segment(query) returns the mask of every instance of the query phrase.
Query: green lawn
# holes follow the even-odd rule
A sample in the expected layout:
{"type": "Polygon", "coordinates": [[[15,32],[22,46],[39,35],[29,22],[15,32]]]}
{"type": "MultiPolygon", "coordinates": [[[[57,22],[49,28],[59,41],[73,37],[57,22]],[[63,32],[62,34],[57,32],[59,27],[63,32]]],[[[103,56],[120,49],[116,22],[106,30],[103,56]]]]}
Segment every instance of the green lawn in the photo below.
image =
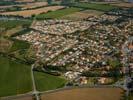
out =
{"type": "Polygon", "coordinates": [[[40,72],[34,72],[36,82],[37,88],[39,91],[44,91],[51,90],[63,87],[65,84],[66,80],[62,78],[59,78],[59,77],[44,73],[40,72]]]}
{"type": "Polygon", "coordinates": [[[32,90],[32,86],[30,72],[30,66],[29,66],[15,62],[16,61],[12,61],[7,58],[3,57],[0,56],[0,97],[2,96],[6,96],[20,94],[28,92],[32,90]]]}
{"type": "Polygon", "coordinates": [[[107,4],[103,4],[89,3],[75,3],[77,4],[73,4],[72,6],[82,8],[90,9],[102,11],[108,11],[113,9],[117,7],[107,4]]]}
{"type": "Polygon", "coordinates": [[[77,12],[81,10],[81,8],[75,8],[71,7],[73,8],[68,8],[60,10],[49,12],[45,14],[41,14],[37,16],[36,15],[36,19],[38,19],[42,20],[48,18],[60,18],[66,15],[71,14],[75,12],[77,12]]]}

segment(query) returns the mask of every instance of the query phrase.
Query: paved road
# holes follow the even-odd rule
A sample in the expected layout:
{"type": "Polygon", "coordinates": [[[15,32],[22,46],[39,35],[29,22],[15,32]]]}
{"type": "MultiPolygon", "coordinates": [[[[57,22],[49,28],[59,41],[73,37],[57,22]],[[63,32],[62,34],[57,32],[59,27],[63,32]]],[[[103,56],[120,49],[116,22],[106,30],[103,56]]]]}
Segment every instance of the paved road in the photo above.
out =
{"type": "Polygon", "coordinates": [[[37,90],[35,82],[34,73],[33,68],[34,70],[34,63],[31,67],[31,75],[33,87],[33,95],[35,95],[36,99],[36,100],[40,100],[39,93],[37,90]]]}

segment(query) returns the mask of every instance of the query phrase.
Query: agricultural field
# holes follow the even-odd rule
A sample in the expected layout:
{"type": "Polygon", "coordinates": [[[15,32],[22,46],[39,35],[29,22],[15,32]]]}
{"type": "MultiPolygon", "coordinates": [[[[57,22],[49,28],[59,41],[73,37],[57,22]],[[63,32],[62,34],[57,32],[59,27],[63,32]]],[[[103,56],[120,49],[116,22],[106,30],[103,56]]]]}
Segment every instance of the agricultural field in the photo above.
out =
{"type": "Polygon", "coordinates": [[[22,5],[16,5],[18,4],[14,5],[16,4],[12,5],[7,5],[3,6],[5,5],[0,5],[0,12],[2,12],[13,11],[20,10],[22,5]]]}
{"type": "Polygon", "coordinates": [[[37,90],[42,91],[46,91],[55,89],[60,88],[64,86],[66,82],[66,80],[57,76],[55,76],[48,74],[40,72],[34,72],[34,74],[36,82],[37,90]]]}
{"type": "Polygon", "coordinates": [[[14,1],[12,1],[8,0],[10,1],[6,0],[0,0],[0,6],[3,5],[1,6],[6,5],[11,5],[18,4],[14,1]]]}
{"type": "Polygon", "coordinates": [[[22,9],[22,10],[29,9],[31,9],[39,7],[47,6],[47,2],[35,2],[33,3],[29,3],[22,6],[21,5],[22,9]]]}
{"type": "Polygon", "coordinates": [[[23,55],[27,52],[30,47],[30,44],[27,42],[13,39],[6,39],[1,37],[0,40],[0,52],[12,53],[15,52],[15,53],[18,52],[20,52],[20,50],[23,55]],[[23,50],[23,54],[22,52],[23,50]]]}
{"type": "Polygon", "coordinates": [[[9,37],[22,30],[24,29],[20,26],[13,28],[12,29],[5,32],[3,32],[4,36],[5,36],[9,37]]]}
{"type": "Polygon", "coordinates": [[[37,15],[43,13],[47,13],[49,11],[54,11],[64,8],[64,6],[47,6],[49,7],[45,7],[31,10],[17,11],[10,12],[6,12],[0,13],[2,15],[13,15],[18,16],[16,15],[26,17],[31,17],[33,15],[37,15]]]}
{"type": "Polygon", "coordinates": [[[73,8],[68,8],[64,9],[51,12],[49,12],[45,14],[41,14],[36,17],[38,19],[43,19],[41,20],[48,18],[60,18],[66,15],[72,14],[73,13],[78,12],[82,9],[78,8],[75,8],[71,7],[73,8]]]}
{"type": "Polygon", "coordinates": [[[11,8],[16,5],[6,5],[4,6],[0,5],[0,9],[4,9],[11,8]]]}
{"type": "Polygon", "coordinates": [[[2,53],[6,53],[6,54],[11,56],[12,57],[20,60],[20,62],[24,62],[29,64],[33,62],[35,57],[35,52],[32,48],[31,50],[31,46],[28,42],[12,39],[6,39],[1,37],[0,40],[0,52],[2,53]]]}
{"type": "Polygon", "coordinates": [[[43,95],[42,94],[42,99],[40,100],[55,100],[56,97],[56,100],[62,100],[63,97],[63,100],[119,100],[121,99],[123,94],[123,90],[119,88],[76,88],[74,89],[63,90],[56,92],[47,93],[43,95]]]}
{"type": "Polygon", "coordinates": [[[34,99],[32,95],[27,96],[29,95],[19,98],[12,99],[15,100],[34,100],[34,99]]]}
{"type": "Polygon", "coordinates": [[[28,10],[40,8],[47,6],[47,2],[33,2],[24,4],[23,3],[21,4],[22,3],[14,5],[8,5],[2,6],[1,4],[0,8],[0,12],[4,12],[15,11],[28,10]]]}
{"type": "Polygon", "coordinates": [[[13,42],[14,42],[10,50],[10,52],[21,50],[29,49],[30,45],[28,42],[17,40],[14,39],[13,42]]]}
{"type": "Polygon", "coordinates": [[[113,4],[109,4],[111,5],[121,7],[129,8],[133,8],[133,3],[115,3],[113,4]]]}
{"type": "Polygon", "coordinates": [[[30,66],[25,65],[20,63],[18,63],[14,61],[10,60],[7,58],[0,56],[0,76],[3,76],[1,77],[0,78],[0,97],[4,96],[8,96],[13,95],[20,94],[28,92],[32,90],[32,86],[30,74],[30,66]]]}
{"type": "Polygon", "coordinates": [[[102,15],[103,13],[104,12],[93,10],[84,10],[86,11],[75,12],[75,13],[64,16],[63,17],[64,19],[77,20],[82,20],[90,17],[102,15]]]}
{"type": "Polygon", "coordinates": [[[34,58],[35,58],[34,51],[33,49],[30,49],[31,45],[27,42],[18,40],[13,40],[12,39],[13,43],[8,53],[18,59],[28,63],[32,63],[34,58]]]}
{"type": "Polygon", "coordinates": [[[133,100],[133,92],[130,92],[128,98],[128,100],[133,100]]]}
{"type": "Polygon", "coordinates": [[[11,35],[11,37],[15,37],[20,35],[27,34],[33,29],[30,28],[25,28],[27,29],[22,29],[15,33],[11,35]]]}
{"type": "Polygon", "coordinates": [[[131,93],[131,100],[133,100],[133,93],[131,93]]]}
{"type": "Polygon", "coordinates": [[[13,43],[14,42],[12,42],[9,40],[5,39],[1,37],[0,38],[0,52],[6,53],[9,52],[10,49],[13,43]]]}
{"type": "Polygon", "coordinates": [[[0,20],[0,28],[2,29],[9,30],[18,26],[22,26],[25,25],[30,26],[31,22],[30,20],[28,21],[14,20],[0,20]]]}
{"type": "Polygon", "coordinates": [[[34,2],[36,0],[15,0],[15,2],[19,2],[21,3],[24,2],[22,3],[34,2]]]}
{"type": "Polygon", "coordinates": [[[6,36],[10,36],[17,32],[21,30],[26,26],[27,26],[27,27],[31,25],[32,21],[28,20],[24,21],[20,20],[0,20],[0,35],[6,36]]]}
{"type": "Polygon", "coordinates": [[[105,1],[96,2],[98,1],[93,1],[90,3],[102,4],[109,4],[120,3],[120,1],[116,2],[118,1],[109,1],[111,2],[105,1]]]}
{"type": "Polygon", "coordinates": [[[91,3],[75,3],[77,4],[73,4],[72,6],[81,8],[90,9],[102,11],[108,11],[113,9],[117,7],[107,4],[103,4],[91,3]]]}

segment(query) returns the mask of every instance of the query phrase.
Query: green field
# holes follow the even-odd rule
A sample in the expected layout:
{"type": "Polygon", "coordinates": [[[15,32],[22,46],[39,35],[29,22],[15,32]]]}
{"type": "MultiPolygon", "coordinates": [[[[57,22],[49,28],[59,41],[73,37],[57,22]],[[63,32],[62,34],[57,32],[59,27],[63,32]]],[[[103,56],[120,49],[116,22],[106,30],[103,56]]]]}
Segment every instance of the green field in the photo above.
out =
{"type": "Polygon", "coordinates": [[[28,28],[21,30],[18,32],[17,32],[10,36],[13,37],[19,36],[24,34],[28,34],[32,29],[28,28]]]}
{"type": "Polygon", "coordinates": [[[2,96],[6,96],[20,94],[28,92],[32,90],[32,86],[30,74],[30,66],[29,66],[15,62],[16,61],[12,61],[7,58],[3,57],[0,56],[0,97],[2,96]]]}
{"type": "Polygon", "coordinates": [[[28,50],[30,46],[30,44],[28,42],[14,39],[13,42],[13,44],[10,50],[10,52],[22,50],[28,50]]]}
{"type": "Polygon", "coordinates": [[[22,27],[29,26],[31,25],[32,21],[28,20],[27,21],[15,20],[0,20],[0,32],[3,31],[1,32],[5,31],[10,30],[17,27],[22,26],[22,27]]]}
{"type": "Polygon", "coordinates": [[[32,49],[31,44],[25,41],[18,40],[11,38],[8,39],[4,38],[0,38],[1,45],[0,46],[1,47],[0,50],[1,53],[5,53],[11,57],[15,58],[16,59],[20,62],[21,62],[25,63],[24,62],[28,64],[30,64],[34,63],[36,57],[35,55],[35,51],[36,50],[32,49]]]}
{"type": "Polygon", "coordinates": [[[59,77],[44,73],[38,72],[34,72],[36,82],[37,88],[37,90],[42,91],[52,90],[55,89],[63,87],[65,84],[66,80],[62,78],[59,78],[59,77]]]}
{"type": "Polygon", "coordinates": [[[45,14],[41,14],[37,16],[36,15],[36,19],[40,19],[41,20],[49,18],[60,18],[66,15],[71,14],[77,12],[81,10],[81,8],[75,8],[71,7],[73,8],[68,8],[60,10],[49,12],[45,14]]]}
{"type": "Polygon", "coordinates": [[[108,11],[113,9],[117,7],[107,4],[103,4],[89,3],[75,3],[77,4],[72,4],[72,6],[81,8],[90,9],[102,11],[108,11]]]}
{"type": "Polygon", "coordinates": [[[128,100],[133,100],[133,93],[132,91],[129,95],[129,96],[128,100]]]}
{"type": "Polygon", "coordinates": [[[27,28],[31,25],[32,21],[30,20],[0,20],[0,32],[1,34],[0,35],[3,36],[9,37],[27,28]]]}
{"type": "Polygon", "coordinates": [[[10,54],[11,56],[16,58],[22,61],[26,62],[30,64],[33,63],[34,60],[32,59],[35,57],[34,50],[30,49],[30,45],[31,46],[28,42],[14,39],[13,40],[12,39],[13,43],[11,47],[8,52],[9,56],[10,54]]]}
{"type": "Polygon", "coordinates": [[[7,5],[12,5],[17,4],[13,1],[0,0],[0,6],[7,5]]]}

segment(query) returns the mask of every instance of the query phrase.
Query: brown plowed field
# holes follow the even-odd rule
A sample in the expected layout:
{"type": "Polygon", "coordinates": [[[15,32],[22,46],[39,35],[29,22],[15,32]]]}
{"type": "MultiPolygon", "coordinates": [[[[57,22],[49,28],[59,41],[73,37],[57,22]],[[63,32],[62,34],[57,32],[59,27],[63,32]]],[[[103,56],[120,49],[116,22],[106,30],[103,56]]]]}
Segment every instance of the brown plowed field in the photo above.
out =
{"type": "Polygon", "coordinates": [[[0,13],[0,14],[5,15],[17,15],[27,17],[31,17],[33,15],[37,15],[41,13],[47,13],[49,11],[54,11],[64,8],[64,6],[48,6],[50,7],[45,7],[32,10],[16,11],[12,12],[8,12],[0,13]]]}
{"type": "Polygon", "coordinates": [[[47,93],[41,96],[41,99],[44,100],[119,100],[121,99],[123,94],[123,90],[119,88],[76,88],[78,89],[73,89],[60,91],[51,93],[47,93]]]}

